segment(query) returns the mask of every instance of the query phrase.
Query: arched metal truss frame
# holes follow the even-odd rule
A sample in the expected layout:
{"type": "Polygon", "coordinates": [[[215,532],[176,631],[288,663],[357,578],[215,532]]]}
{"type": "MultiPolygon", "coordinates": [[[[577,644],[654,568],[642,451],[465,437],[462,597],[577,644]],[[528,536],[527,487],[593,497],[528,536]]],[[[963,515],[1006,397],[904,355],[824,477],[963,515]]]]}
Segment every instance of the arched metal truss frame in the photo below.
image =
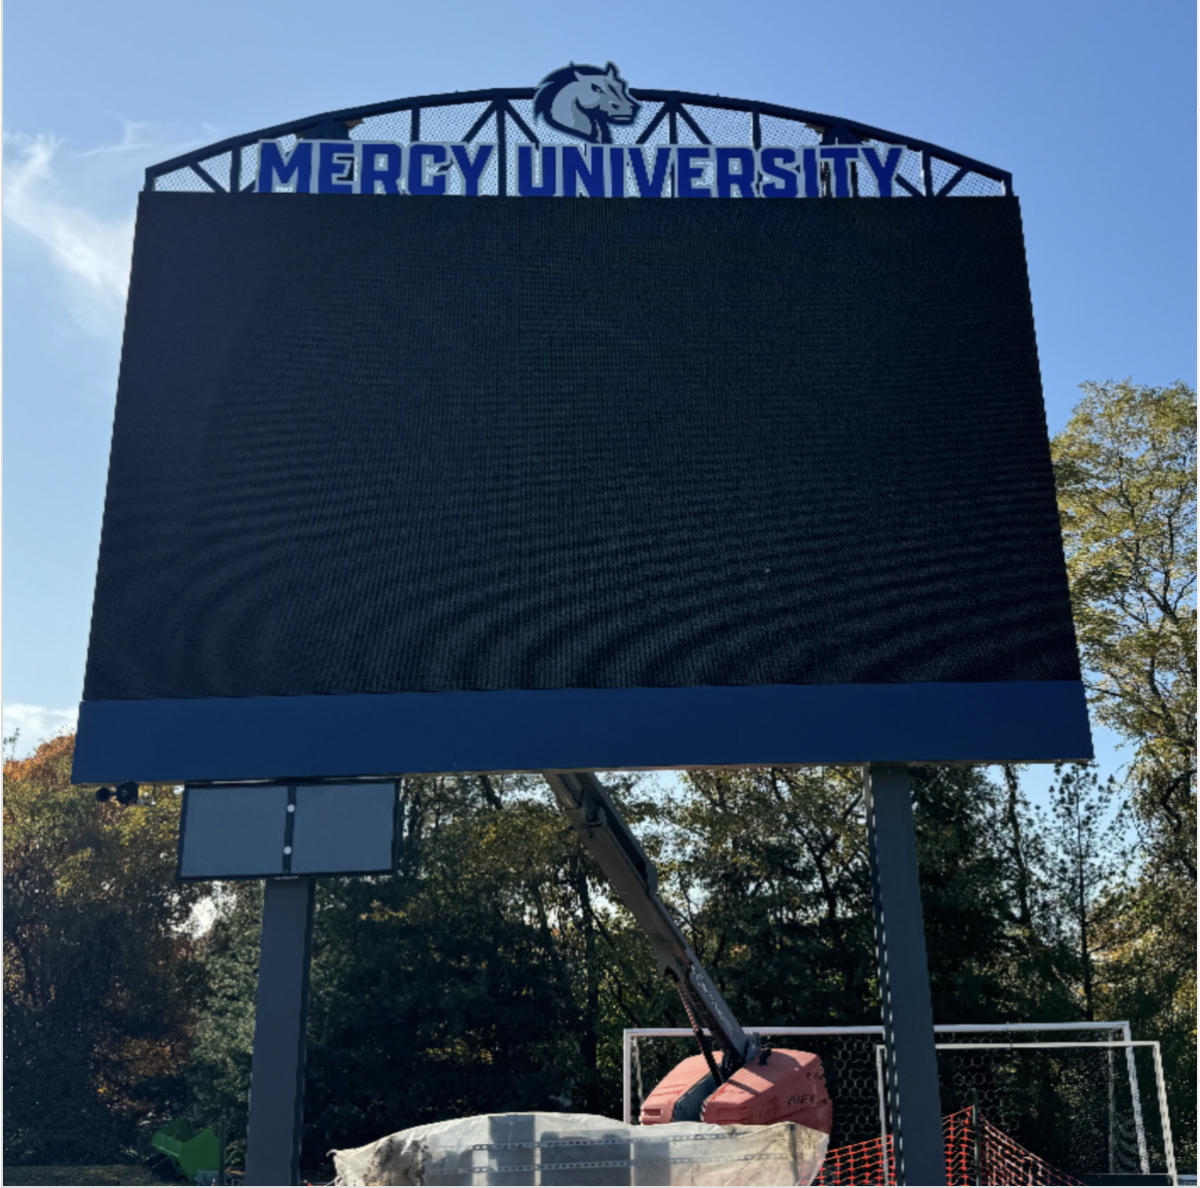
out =
{"type": "MultiPolygon", "coordinates": [[[[535,123],[531,109],[535,88],[527,87],[427,95],[360,106],[312,116],[233,137],[147,168],[145,190],[196,190],[220,193],[252,192],[254,188],[255,146],[260,141],[302,137],[326,126],[341,125],[353,139],[376,139],[413,143],[424,139],[472,143],[478,138],[497,144],[492,193],[502,196],[514,192],[509,146],[518,143],[577,143],[569,137],[535,123]]],[[[902,146],[905,150],[894,182],[898,197],[999,196],[1012,194],[1012,174],[930,143],[845,119],[767,103],[686,92],[638,89],[634,96],[641,105],[637,123],[626,129],[613,128],[614,144],[752,144],[878,144],[902,146]]],[[[869,193],[870,179],[864,179],[864,193],[869,193]]]]}

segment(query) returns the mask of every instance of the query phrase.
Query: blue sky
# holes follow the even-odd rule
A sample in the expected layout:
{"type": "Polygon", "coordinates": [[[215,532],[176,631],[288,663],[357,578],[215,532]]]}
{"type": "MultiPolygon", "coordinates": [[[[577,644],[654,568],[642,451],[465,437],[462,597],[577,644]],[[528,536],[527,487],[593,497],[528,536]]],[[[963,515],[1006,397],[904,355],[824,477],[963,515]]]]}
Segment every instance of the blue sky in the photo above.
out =
{"type": "MultiPolygon", "coordinates": [[[[20,725],[25,746],[72,720],[81,689],[102,508],[134,209],[143,168],[192,146],[325,110],[409,95],[504,85],[530,85],[566,61],[617,62],[630,84],[758,99],[851,118],[945,146],[1012,172],[1023,211],[1050,430],[1064,426],[1083,380],[1131,376],[1140,383],[1196,382],[1195,6],[1186,0],[1160,0],[1144,6],[1101,0],[975,2],[852,0],[829,3],[554,3],[295,3],[212,0],[203,6],[129,0],[106,6],[72,0],[16,0],[5,7],[4,137],[5,327],[3,690],[5,733],[20,725]]],[[[1105,767],[1116,763],[1110,740],[1098,739],[1105,767]]]]}

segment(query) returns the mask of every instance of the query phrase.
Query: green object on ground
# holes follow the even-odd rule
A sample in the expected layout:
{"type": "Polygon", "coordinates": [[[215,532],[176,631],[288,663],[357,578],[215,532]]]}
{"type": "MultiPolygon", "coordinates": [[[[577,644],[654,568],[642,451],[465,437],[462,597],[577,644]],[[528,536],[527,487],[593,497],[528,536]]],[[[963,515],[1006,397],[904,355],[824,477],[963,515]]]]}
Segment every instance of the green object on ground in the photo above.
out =
{"type": "Polygon", "coordinates": [[[215,1172],[219,1169],[220,1155],[218,1136],[210,1127],[197,1131],[186,1118],[178,1118],[168,1123],[151,1138],[151,1146],[170,1160],[177,1173],[191,1183],[195,1185],[199,1171],[215,1172]]]}

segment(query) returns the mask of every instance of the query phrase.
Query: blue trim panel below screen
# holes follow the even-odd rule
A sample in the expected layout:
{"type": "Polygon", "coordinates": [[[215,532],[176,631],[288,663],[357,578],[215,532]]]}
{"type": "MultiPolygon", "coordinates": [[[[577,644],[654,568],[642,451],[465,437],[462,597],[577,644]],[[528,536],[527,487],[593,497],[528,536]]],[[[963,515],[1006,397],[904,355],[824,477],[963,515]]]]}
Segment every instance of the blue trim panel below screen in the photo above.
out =
{"type": "Polygon", "coordinates": [[[1091,759],[1093,752],[1082,682],[923,683],[493,691],[81,702],[73,775],[75,782],[185,782],[378,776],[433,772],[589,770],[889,762],[951,763],[1042,762],[1091,759]]]}

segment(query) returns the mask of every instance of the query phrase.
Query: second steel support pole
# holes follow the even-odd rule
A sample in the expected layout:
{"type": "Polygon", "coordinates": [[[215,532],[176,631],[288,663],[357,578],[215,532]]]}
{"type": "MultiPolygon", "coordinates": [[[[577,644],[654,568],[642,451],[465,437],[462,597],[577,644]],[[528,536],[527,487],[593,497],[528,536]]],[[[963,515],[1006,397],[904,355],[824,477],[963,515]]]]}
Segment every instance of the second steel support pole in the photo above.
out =
{"type": "Polygon", "coordinates": [[[864,770],[864,791],[873,892],[885,1050],[886,1099],[893,1137],[897,1184],[909,1185],[945,1185],[946,1172],[936,1055],[909,773],[903,765],[871,764],[864,770]]]}

